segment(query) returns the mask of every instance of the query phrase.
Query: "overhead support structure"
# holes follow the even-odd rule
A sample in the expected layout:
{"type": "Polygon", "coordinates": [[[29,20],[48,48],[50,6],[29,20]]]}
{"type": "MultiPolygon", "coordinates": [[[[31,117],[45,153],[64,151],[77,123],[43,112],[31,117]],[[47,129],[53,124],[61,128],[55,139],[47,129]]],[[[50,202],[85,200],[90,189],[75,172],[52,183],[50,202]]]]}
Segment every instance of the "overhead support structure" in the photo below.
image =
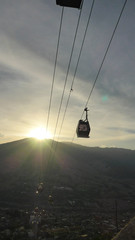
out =
{"type": "Polygon", "coordinates": [[[56,0],[56,4],[64,7],[68,7],[81,9],[83,0],[56,0]]]}

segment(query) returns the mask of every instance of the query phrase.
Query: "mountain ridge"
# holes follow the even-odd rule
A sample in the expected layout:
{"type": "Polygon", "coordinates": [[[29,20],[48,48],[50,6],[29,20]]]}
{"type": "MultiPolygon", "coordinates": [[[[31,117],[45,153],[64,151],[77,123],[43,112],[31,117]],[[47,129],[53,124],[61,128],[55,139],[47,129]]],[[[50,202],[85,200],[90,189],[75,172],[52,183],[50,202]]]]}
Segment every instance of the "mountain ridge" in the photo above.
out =
{"type": "Polygon", "coordinates": [[[116,148],[111,148],[87,147],[75,144],[62,142],[57,143],[57,142],[50,140],[39,141],[35,139],[26,139],[16,141],[9,143],[0,144],[0,166],[1,184],[0,182],[1,201],[7,201],[8,198],[10,202],[17,202],[15,203],[23,202],[32,203],[32,196],[34,197],[36,187],[39,182],[45,183],[45,191],[43,194],[43,198],[47,198],[47,194],[52,193],[59,199],[59,193],[60,189],[72,189],[72,191],[67,190],[61,201],[64,203],[68,199],[87,199],[88,201],[91,199],[100,199],[107,198],[105,199],[126,198],[133,199],[135,195],[134,192],[135,185],[134,181],[135,177],[135,150],[122,149],[116,148]],[[55,148],[55,143],[58,146],[55,148]]]}

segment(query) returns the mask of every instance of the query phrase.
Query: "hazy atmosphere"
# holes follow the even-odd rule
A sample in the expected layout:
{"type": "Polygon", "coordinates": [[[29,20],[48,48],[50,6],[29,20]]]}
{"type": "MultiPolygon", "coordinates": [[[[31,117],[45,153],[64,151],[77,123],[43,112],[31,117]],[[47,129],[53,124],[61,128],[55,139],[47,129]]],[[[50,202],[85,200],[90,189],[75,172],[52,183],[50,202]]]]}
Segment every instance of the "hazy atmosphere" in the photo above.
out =
{"type": "MultiPolygon", "coordinates": [[[[23,138],[29,137],[31,131],[42,126],[46,128],[49,105],[54,69],[59,30],[62,7],[56,5],[56,0],[0,0],[0,110],[0,143],[8,142],[23,138]]],[[[91,147],[93,146],[106,147],[120,147],[124,148],[135,149],[135,69],[134,65],[135,61],[135,53],[134,49],[135,43],[135,0],[128,0],[108,51],[94,88],[89,102],[87,106],[89,110],[89,120],[91,127],[90,139],[80,139],[74,138],[74,142],[91,147]]],[[[95,0],[92,13],[73,85],[72,82],[87,23],[92,3],[92,0],[84,0],[81,17],[68,76],[58,123],[54,140],[58,137],[60,141],[72,141],[78,121],[81,117],[83,111],[92,88],[119,16],[125,0],[95,0]],[[72,87],[71,96],[61,131],[60,137],[58,136],[66,104],[71,88],[72,87]]],[[[47,136],[53,138],[61,99],[75,33],[80,9],[64,8],[64,10],[56,68],[54,82],[48,127],[49,134],[47,136]]]]}

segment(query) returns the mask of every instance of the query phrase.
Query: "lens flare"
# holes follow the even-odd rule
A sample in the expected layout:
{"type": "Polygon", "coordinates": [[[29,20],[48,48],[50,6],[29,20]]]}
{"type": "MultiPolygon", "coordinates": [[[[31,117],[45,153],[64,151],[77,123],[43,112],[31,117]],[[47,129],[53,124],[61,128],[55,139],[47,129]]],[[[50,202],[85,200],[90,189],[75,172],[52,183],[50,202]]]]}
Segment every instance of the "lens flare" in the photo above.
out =
{"type": "Polygon", "coordinates": [[[46,129],[42,127],[38,127],[38,128],[33,129],[29,132],[28,137],[36,138],[37,139],[41,140],[45,139],[49,139],[52,138],[52,134],[48,131],[46,131],[46,129]]]}

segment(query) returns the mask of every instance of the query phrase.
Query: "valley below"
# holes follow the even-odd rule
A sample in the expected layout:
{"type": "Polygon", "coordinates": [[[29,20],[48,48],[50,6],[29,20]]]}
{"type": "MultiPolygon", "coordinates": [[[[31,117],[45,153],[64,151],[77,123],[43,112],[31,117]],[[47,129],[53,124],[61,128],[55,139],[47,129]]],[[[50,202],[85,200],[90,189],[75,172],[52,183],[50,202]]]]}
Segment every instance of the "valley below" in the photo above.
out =
{"type": "Polygon", "coordinates": [[[52,145],[51,141],[38,142],[35,140],[25,139],[18,141],[0,145],[0,173],[1,177],[0,188],[0,239],[64,239],[70,239],[109,240],[135,215],[135,151],[131,150],[110,148],[111,149],[90,148],[68,143],[59,143],[55,153],[50,151],[52,145]],[[42,189],[38,188],[42,183],[42,189]]]}

